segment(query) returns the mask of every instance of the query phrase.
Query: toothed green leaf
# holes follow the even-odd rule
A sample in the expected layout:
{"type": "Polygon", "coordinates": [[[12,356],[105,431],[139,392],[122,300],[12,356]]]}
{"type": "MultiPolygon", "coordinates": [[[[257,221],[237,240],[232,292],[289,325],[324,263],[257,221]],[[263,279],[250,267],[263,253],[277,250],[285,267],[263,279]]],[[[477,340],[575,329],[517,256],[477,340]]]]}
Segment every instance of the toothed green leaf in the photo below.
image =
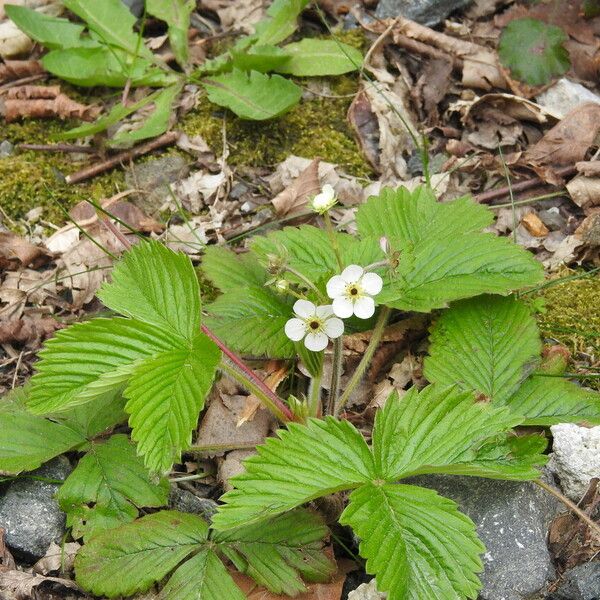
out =
{"type": "Polygon", "coordinates": [[[206,248],[202,264],[202,270],[215,286],[223,292],[234,292],[247,285],[262,287],[267,279],[265,268],[261,266],[254,255],[250,253],[238,255],[232,250],[218,246],[210,246],[206,248]]]}
{"type": "Polygon", "coordinates": [[[360,554],[367,559],[366,571],[376,576],[378,590],[388,593],[388,600],[454,600],[475,599],[481,586],[477,573],[484,569],[479,556],[486,549],[477,537],[474,524],[467,516],[459,512],[455,502],[438,495],[435,491],[409,485],[387,485],[365,485],[351,493],[349,504],[340,518],[341,524],[350,525],[360,538],[360,554]]]}
{"type": "Polygon", "coordinates": [[[258,454],[245,461],[245,472],[231,479],[235,489],[227,493],[221,498],[225,503],[212,520],[216,529],[226,529],[254,522],[289,510],[318,497],[357,486],[368,481],[375,476],[372,456],[363,438],[353,425],[348,422],[328,418],[324,420],[310,419],[307,425],[290,424],[287,430],[278,430],[278,438],[268,438],[263,445],[257,447],[258,454]]]}
{"type": "Polygon", "coordinates": [[[134,246],[113,269],[111,283],[104,284],[98,294],[101,301],[107,306],[115,311],[165,330],[176,336],[191,340],[199,330],[201,305],[198,280],[190,260],[186,255],[174,252],[158,242],[150,241],[134,246]]]}
{"type": "Polygon", "coordinates": [[[399,251],[399,264],[396,271],[377,298],[378,303],[406,310],[425,312],[444,307],[451,301],[487,293],[506,294],[515,289],[536,283],[543,278],[542,267],[531,255],[505,238],[501,238],[479,231],[492,221],[491,211],[465,198],[446,203],[438,203],[430,188],[420,187],[412,193],[401,187],[396,190],[385,189],[376,197],[372,197],[358,209],[356,217],[359,232],[362,237],[378,239],[385,235],[393,251],[399,251]]]}
{"type": "Polygon", "coordinates": [[[138,508],[162,506],[166,504],[169,489],[168,482],[164,479],[156,483],[152,482],[141,458],[137,456],[135,447],[124,434],[114,435],[105,442],[95,442],[91,444],[86,454],[60,488],[57,497],[60,507],[67,515],[67,524],[71,527],[75,538],[83,537],[87,541],[91,536],[133,520],[138,516],[138,508]]]}
{"type": "Polygon", "coordinates": [[[281,49],[290,56],[289,60],[278,66],[274,70],[280,73],[301,77],[312,76],[325,76],[338,75],[354,71],[360,68],[363,58],[360,50],[336,40],[326,40],[311,38],[305,38],[300,41],[288,44],[281,49]]]}
{"type": "Polygon", "coordinates": [[[528,307],[513,297],[485,296],[456,303],[440,317],[431,332],[429,354],[424,363],[424,375],[429,381],[447,385],[457,384],[463,389],[483,394],[493,402],[504,403],[516,390],[528,375],[539,358],[541,343],[537,325],[528,307]]]}
{"type": "Polygon", "coordinates": [[[189,447],[192,434],[212,383],[221,355],[216,345],[204,334],[198,333],[188,347],[166,352],[140,363],[133,372],[124,394],[127,399],[126,410],[130,415],[129,422],[133,429],[131,438],[137,442],[139,453],[143,454],[146,467],[152,472],[165,473],[169,471],[174,461],[179,459],[182,451],[189,447]]]}

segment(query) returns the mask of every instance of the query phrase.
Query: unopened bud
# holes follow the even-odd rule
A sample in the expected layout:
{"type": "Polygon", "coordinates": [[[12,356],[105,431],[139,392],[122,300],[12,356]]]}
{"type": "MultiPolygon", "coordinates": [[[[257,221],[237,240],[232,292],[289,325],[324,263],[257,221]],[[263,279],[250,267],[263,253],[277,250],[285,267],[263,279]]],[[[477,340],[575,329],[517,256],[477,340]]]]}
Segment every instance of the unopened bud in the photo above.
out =
{"type": "Polygon", "coordinates": [[[314,211],[320,214],[323,214],[332,208],[337,202],[334,189],[330,184],[325,184],[322,188],[322,192],[318,194],[311,200],[311,205],[314,211]]]}
{"type": "Polygon", "coordinates": [[[276,282],[275,287],[279,292],[286,292],[289,288],[289,283],[286,279],[281,279],[276,282]]]}

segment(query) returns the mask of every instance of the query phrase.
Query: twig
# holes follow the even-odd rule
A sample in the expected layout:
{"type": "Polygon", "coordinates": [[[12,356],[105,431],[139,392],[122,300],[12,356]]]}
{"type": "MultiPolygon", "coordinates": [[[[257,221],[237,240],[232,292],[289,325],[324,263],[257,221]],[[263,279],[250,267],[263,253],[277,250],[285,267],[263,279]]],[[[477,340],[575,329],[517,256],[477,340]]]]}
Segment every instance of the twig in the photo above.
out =
{"type": "MultiPolygon", "coordinates": [[[[492,201],[509,195],[509,186],[505,186],[500,188],[489,190],[475,196],[476,201],[482,203],[489,203],[492,201]]],[[[535,177],[528,180],[516,183],[511,186],[513,194],[531,189],[543,185],[550,185],[539,177],[535,177]]],[[[575,174],[577,171],[575,166],[568,166],[556,170],[555,173],[561,177],[566,177],[575,174]]]]}
{"type": "Polygon", "coordinates": [[[11,88],[34,82],[48,77],[48,73],[43,73],[41,74],[33,75],[9,82],[0,86],[0,93],[11,88]]]}
{"type": "Polygon", "coordinates": [[[170,145],[176,141],[180,136],[179,132],[174,131],[166,133],[151,141],[120,153],[104,161],[81,170],[65,178],[66,183],[70,184],[77,183],[92,178],[113,168],[124,162],[165,146],[170,145]]]}
{"type": "Polygon", "coordinates": [[[91,147],[85,146],[81,146],[74,144],[35,144],[21,143],[16,146],[20,150],[38,151],[57,152],[64,152],[83,153],[96,154],[97,150],[91,147]]]}

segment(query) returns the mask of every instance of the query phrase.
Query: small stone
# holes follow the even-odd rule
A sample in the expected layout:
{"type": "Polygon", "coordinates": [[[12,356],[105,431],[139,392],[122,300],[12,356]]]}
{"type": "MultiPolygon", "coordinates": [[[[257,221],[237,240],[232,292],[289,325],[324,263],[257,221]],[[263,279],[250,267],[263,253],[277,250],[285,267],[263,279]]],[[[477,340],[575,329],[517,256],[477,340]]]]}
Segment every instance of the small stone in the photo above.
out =
{"type": "Polygon", "coordinates": [[[549,230],[539,217],[535,213],[531,212],[524,216],[521,222],[530,234],[535,237],[544,237],[549,234],[549,230]]]}
{"type": "Polygon", "coordinates": [[[587,102],[591,102],[600,104],[600,97],[582,85],[571,81],[565,78],[561,78],[552,86],[536,97],[536,103],[556,118],[561,119],[570,111],[587,102]]]}
{"type": "Polygon", "coordinates": [[[167,155],[141,164],[135,164],[132,170],[127,172],[125,178],[126,184],[131,188],[141,191],[131,197],[133,202],[147,214],[157,213],[165,203],[170,201],[172,196],[168,185],[184,178],[188,173],[188,166],[186,160],[178,155],[167,155]]]}
{"type": "Polygon", "coordinates": [[[452,12],[459,9],[464,8],[470,4],[472,0],[380,0],[375,13],[376,17],[381,18],[392,18],[400,16],[410,19],[424,25],[431,27],[440,23],[452,12]]]}
{"type": "Polygon", "coordinates": [[[538,215],[544,224],[549,229],[553,231],[559,231],[566,227],[567,223],[566,219],[562,216],[558,207],[551,207],[551,208],[544,210],[539,211],[538,215]]]}
{"type": "Polygon", "coordinates": [[[591,478],[600,477],[600,426],[589,428],[583,427],[573,424],[559,424],[551,427],[553,438],[553,452],[550,459],[549,468],[559,478],[564,494],[576,503],[580,500],[588,489],[591,478]]]}
{"type": "Polygon", "coordinates": [[[142,16],[144,8],[144,0],[122,0],[122,3],[126,5],[129,9],[132,14],[138,18],[142,16]]]}
{"type": "MultiPolygon", "coordinates": [[[[65,523],[66,517],[59,507],[54,497],[60,485],[28,477],[12,482],[0,498],[0,526],[6,530],[5,542],[16,557],[28,562],[34,562],[44,556],[52,542],[60,543],[66,529],[65,523]]],[[[58,457],[30,474],[44,478],[64,481],[71,471],[71,465],[65,457],[58,457]]]]}
{"type": "Polygon", "coordinates": [[[174,487],[169,494],[168,505],[170,509],[188,513],[196,514],[202,516],[209,521],[217,510],[218,505],[215,501],[208,498],[201,498],[189,491],[174,487]]]}
{"type": "Polygon", "coordinates": [[[483,586],[479,596],[480,600],[520,600],[536,593],[554,578],[554,569],[546,541],[549,523],[560,510],[558,503],[539,487],[531,483],[526,483],[492,480],[473,477],[424,476],[415,478],[410,482],[434,489],[439,493],[457,502],[460,509],[474,521],[479,537],[487,548],[483,557],[484,571],[481,575],[483,586]]]}
{"type": "Polygon", "coordinates": [[[375,579],[372,579],[370,582],[362,584],[348,595],[348,600],[384,600],[387,598],[387,594],[382,593],[377,590],[376,585],[375,579]]]}
{"type": "Polygon", "coordinates": [[[14,146],[9,140],[5,140],[1,142],[0,143],[0,158],[4,158],[10,156],[14,153],[14,146]]]}
{"type": "Polygon", "coordinates": [[[600,600],[600,562],[595,561],[580,565],[566,571],[563,575],[563,582],[549,600],[600,600]]]}

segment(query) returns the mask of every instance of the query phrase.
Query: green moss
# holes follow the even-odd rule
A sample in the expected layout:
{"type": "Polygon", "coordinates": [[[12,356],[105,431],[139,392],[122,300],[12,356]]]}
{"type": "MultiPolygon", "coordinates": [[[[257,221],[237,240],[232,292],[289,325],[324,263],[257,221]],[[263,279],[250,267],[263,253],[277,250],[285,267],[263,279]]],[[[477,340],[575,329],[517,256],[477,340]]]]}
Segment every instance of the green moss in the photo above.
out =
{"type": "MultiPolygon", "coordinates": [[[[538,314],[538,320],[543,337],[556,339],[570,350],[574,358],[578,363],[582,355],[586,355],[591,358],[584,363],[594,364],[598,360],[600,353],[600,278],[596,276],[570,280],[546,288],[540,291],[540,297],[544,300],[545,312],[538,314]]],[[[596,387],[600,382],[596,379],[588,382],[596,387]]]]}
{"type": "MultiPolygon", "coordinates": [[[[83,168],[86,163],[73,162],[65,154],[25,151],[0,159],[0,207],[10,220],[16,221],[23,217],[30,209],[40,206],[44,208],[42,219],[58,224],[65,222],[64,212],[60,209],[59,204],[67,210],[80,201],[90,198],[97,200],[109,197],[124,187],[124,175],[119,169],[94,178],[87,183],[72,185],[64,184],[64,176],[83,168]]],[[[13,123],[4,127],[2,137],[15,144],[22,143],[49,143],[53,135],[71,128],[74,124],[48,120],[30,120],[22,123],[13,123]]]]}

